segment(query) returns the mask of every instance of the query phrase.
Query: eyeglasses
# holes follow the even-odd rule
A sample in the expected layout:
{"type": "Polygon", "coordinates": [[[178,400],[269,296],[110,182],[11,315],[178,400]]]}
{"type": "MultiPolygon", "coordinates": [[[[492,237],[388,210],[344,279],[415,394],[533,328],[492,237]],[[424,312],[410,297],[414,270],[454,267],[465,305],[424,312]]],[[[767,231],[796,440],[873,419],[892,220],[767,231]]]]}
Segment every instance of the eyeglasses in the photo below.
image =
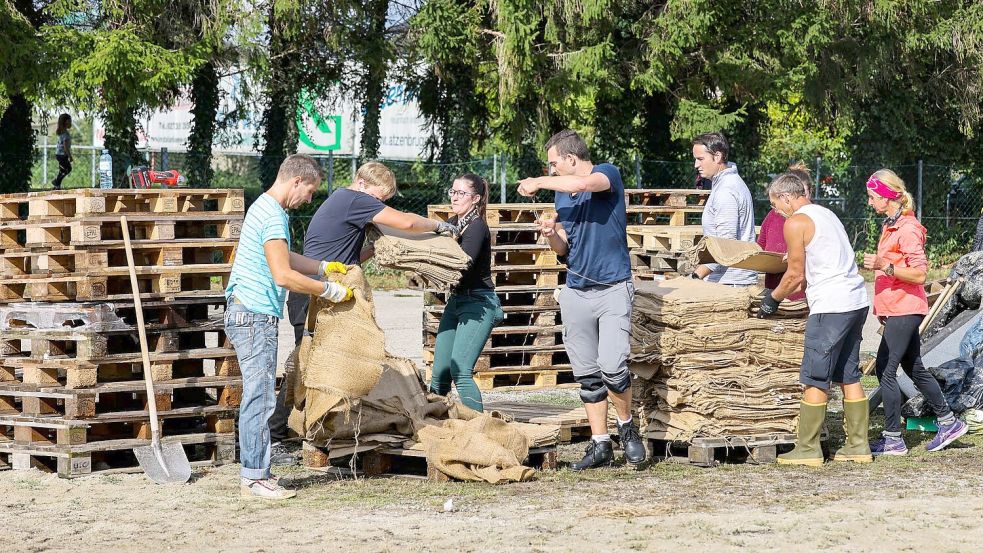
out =
{"type": "Polygon", "coordinates": [[[468,191],[456,190],[450,187],[447,191],[447,195],[449,198],[473,196],[477,194],[468,191]]]}

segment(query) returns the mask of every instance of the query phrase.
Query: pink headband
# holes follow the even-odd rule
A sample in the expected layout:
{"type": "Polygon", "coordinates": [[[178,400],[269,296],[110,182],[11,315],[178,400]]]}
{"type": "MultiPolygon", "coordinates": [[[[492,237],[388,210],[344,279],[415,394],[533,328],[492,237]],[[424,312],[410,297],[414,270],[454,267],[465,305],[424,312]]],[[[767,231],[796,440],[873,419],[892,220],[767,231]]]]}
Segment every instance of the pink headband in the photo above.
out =
{"type": "Polygon", "coordinates": [[[901,195],[900,193],[890,188],[883,182],[879,180],[875,177],[871,176],[866,183],[867,189],[884,198],[890,200],[897,200],[901,195]]]}

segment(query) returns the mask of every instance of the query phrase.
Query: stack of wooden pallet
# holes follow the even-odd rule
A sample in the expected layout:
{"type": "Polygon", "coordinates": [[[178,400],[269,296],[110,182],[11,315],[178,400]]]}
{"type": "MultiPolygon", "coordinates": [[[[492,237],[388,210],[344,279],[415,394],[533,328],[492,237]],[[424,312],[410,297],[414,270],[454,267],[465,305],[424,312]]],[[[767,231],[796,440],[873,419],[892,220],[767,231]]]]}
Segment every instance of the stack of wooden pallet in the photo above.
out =
{"type": "Polygon", "coordinates": [[[703,208],[709,195],[709,190],[652,189],[648,190],[626,190],[627,209],[629,214],[629,224],[627,228],[627,236],[633,272],[639,278],[650,279],[656,276],[691,272],[693,267],[688,266],[683,254],[703,237],[700,221],[703,208]]]}
{"type": "Polygon", "coordinates": [[[214,465],[235,460],[235,418],[241,396],[241,378],[235,354],[225,336],[222,322],[223,288],[227,282],[244,213],[242,190],[84,190],[0,196],[0,437],[0,468],[41,468],[69,477],[91,473],[138,469],[132,447],[149,443],[149,419],[134,307],[119,215],[127,215],[146,323],[157,406],[165,439],[183,443],[192,461],[214,465]]]}
{"type": "MultiPolygon", "coordinates": [[[[506,318],[502,325],[496,327],[474,369],[476,382],[481,390],[505,387],[537,388],[574,385],[568,358],[562,343],[562,323],[558,305],[553,296],[554,289],[565,282],[565,267],[538,232],[536,220],[542,217],[557,217],[553,204],[521,203],[517,204],[489,204],[486,217],[492,235],[493,275],[506,318]]],[[[629,230],[627,238],[636,274],[670,273],[677,270],[675,263],[685,249],[701,236],[698,224],[708,192],[697,190],[628,190],[626,194],[629,230]]],[[[432,363],[437,330],[448,295],[434,290],[426,290],[423,327],[424,359],[428,366],[432,363]]],[[[428,208],[429,217],[445,221],[453,215],[449,205],[433,205],[428,208]]]]}

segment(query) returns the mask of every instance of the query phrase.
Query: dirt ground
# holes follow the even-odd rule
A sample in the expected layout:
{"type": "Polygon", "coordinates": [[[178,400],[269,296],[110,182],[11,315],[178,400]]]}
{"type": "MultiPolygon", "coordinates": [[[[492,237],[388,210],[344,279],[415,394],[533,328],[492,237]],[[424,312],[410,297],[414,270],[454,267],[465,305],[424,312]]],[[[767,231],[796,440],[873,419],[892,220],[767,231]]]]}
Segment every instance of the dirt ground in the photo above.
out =
{"type": "MultiPolygon", "coordinates": [[[[296,467],[281,471],[287,485],[299,489],[298,499],[281,503],[239,499],[236,464],[197,472],[190,484],[173,487],[156,486],[142,475],[108,475],[65,480],[33,470],[0,472],[0,552],[177,551],[319,552],[324,551],[472,551],[479,552],[711,550],[716,551],[979,551],[983,536],[983,437],[966,438],[946,452],[930,454],[923,450],[930,435],[916,432],[906,435],[913,454],[905,458],[883,459],[869,465],[830,464],[818,469],[728,464],[709,470],[662,462],[636,470],[622,465],[578,475],[566,469],[544,473],[534,482],[499,486],[457,483],[436,484],[409,478],[345,479],[296,467]],[[453,500],[452,510],[445,511],[446,501],[453,500]]],[[[379,297],[380,323],[387,331],[392,353],[419,358],[419,296],[392,291],[379,297]]],[[[521,394],[535,401],[565,402],[576,396],[563,392],[521,394]]],[[[582,443],[561,448],[562,464],[580,458],[582,443]]],[[[830,420],[834,448],[840,442],[838,413],[830,420]]],[[[515,399],[519,393],[500,394],[515,399]]]]}

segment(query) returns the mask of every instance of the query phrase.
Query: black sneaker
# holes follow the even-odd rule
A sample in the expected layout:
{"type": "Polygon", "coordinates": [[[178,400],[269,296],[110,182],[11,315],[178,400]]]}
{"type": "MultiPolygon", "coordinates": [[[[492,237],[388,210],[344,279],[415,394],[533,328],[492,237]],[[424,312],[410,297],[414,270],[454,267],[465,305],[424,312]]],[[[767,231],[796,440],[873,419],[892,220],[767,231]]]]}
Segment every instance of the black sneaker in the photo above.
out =
{"type": "Polygon", "coordinates": [[[641,437],[637,426],[633,420],[624,425],[618,425],[618,432],[621,446],[624,452],[625,461],[630,464],[635,465],[643,463],[646,458],[646,450],[645,445],[641,437]]]}
{"type": "Polygon", "coordinates": [[[298,460],[294,452],[281,442],[278,442],[271,444],[270,459],[271,465],[282,466],[291,466],[297,464],[298,460]]]}
{"type": "Polygon", "coordinates": [[[571,470],[576,471],[581,471],[586,469],[609,465],[613,462],[613,445],[611,441],[607,440],[599,442],[590,440],[586,449],[586,455],[578,462],[571,465],[571,470]]]}

